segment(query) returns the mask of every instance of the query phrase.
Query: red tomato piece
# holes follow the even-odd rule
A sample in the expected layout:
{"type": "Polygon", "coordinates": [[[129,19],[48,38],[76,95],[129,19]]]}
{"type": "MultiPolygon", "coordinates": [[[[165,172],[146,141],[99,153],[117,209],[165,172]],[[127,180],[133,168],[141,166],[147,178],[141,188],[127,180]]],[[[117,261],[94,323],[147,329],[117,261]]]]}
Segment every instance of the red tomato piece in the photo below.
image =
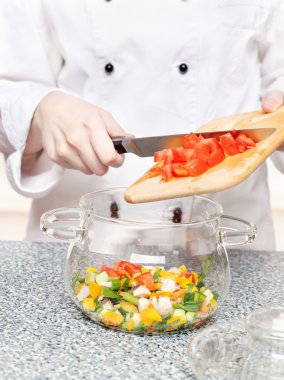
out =
{"type": "Polygon", "coordinates": [[[158,162],[164,160],[166,156],[166,153],[167,149],[163,149],[162,151],[158,151],[154,153],[154,162],[158,162]]]}
{"type": "Polygon", "coordinates": [[[229,156],[232,156],[239,153],[238,145],[231,134],[232,133],[227,133],[225,134],[220,136],[220,143],[222,147],[225,154],[229,156]]]}
{"type": "Polygon", "coordinates": [[[214,150],[210,155],[207,161],[208,166],[211,167],[215,166],[220,163],[225,159],[225,156],[223,151],[222,148],[217,148],[219,149],[214,150]]]}
{"type": "Polygon", "coordinates": [[[153,277],[150,272],[147,272],[135,277],[135,282],[137,282],[139,284],[144,285],[150,290],[154,290],[155,286],[153,277]]]}
{"type": "Polygon", "coordinates": [[[240,133],[235,139],[235,143],[236,142],[240,153],[241,153],[247,150],[248,148],[255,147],[256,145],[252,138],[249,137],[244,134],[240,133]]]}
{"type": "Polygon", "coordinates": [[[137,273],[141,272],[141,268],[142,268],[140,265],[131,263],[126,261],[119,261],[121,262],[116,262],[114,265],[115,270],[118,271],[124,271],[128,272],[125,274],[129,276],[127,277],[133,277],[134,274],[137,273]]]}
{"type": "Polygon", "coordinates": [[[206,138],[205,140],[201,141],[202,142],[197,143],[194,149],[194,158],[197,158],[202,160],[206,162],[211,152],[211,148],[207,142],[206,138]]]}
{"type": "Polygon", "coordinates": [[[194,282],[195,284],[195,279],[194,274],[187,272],[183,274],[183,276],[189,279],[190,278],[193,284],[194,282]]]}
{"type": "Polygon", "coordinates": [[[102,265],[101,270],[101,272],[105,272],[110,276],[108,277],[115,278],[121,278],[121,273],[118,271],[114,269],[107,267],[104,265],[102,265]]]}
{"type": "Polygon", "coordinates": [[[173,176],[178,177],[185,177],[189,176],[188,170],[184,167],[184,164],[180,163],[174,163],[172,166],[172,172],[173,176]]]}
{"type": "Polygon", "coordinates": [[[194,156],[194,149],[186,148],[188,149],[183,149],[183,151],[181,153],[182,162],[187,162],[191,160],[194,156]]]}
{"type": "Polygon", "coordinates": [[[190,133],[183,137],[183,148],[194,148],[197,143],[203,140],[203,139],[202,135],[199,135],[199,136],[194,133],[190,133]]]}
{"type": "Polygon", "coordinates": [[[200,175],[206,171],[207,171],[209,167],[208,166],[206,162],[200,159],[196,158],[194,158],[189,162],[185,164],[184,165],[188,172],[190,177],[191,176],[194,177],[200,175]]]}
{"type": "Polygon", "coordinates": [[[164,164],[171,164],[173,161],[173,154],[172,149],[166,149],[165,157],[164,160],[164,164]]]}
{"type": "Polygon", "coordinates": [[[169,181],[172,177],[172,164],[165,164],[167,165],[163,165],[162,170],[162,179],[165,181],[169,181]]]}
{"type": "Polygon", "coordinates": [[[182,157],[184,149],[182,147],[178,147],[176,148],[172,148],[173,158],[173,162],[175,163],[179,163],[184,162],[182,157]]]}

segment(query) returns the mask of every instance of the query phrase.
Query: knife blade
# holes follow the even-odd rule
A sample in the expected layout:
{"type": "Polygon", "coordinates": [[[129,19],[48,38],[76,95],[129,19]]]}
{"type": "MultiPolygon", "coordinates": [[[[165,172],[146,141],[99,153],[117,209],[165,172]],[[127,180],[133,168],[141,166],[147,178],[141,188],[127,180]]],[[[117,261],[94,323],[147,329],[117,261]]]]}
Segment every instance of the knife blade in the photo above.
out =
{"type": "MultiPolygon", "coordinates": [[[[143,157],[149,157],[153,156],[156,151],[159,151],[164,149],[182,146],[183,136],[184,138],[185,134],[179,134],[175,135],[171,135],[157,136],[136,138],[132,136],[128,136],[122,137],[120,136],[112,138],[113,143],[115,148],[117,152],[121,154],[126,153],[132,153],[138,156],[143,157]]],[[[258,128],[254,129],[248,129],[234,130],[234,131],[247,134],[245,136],[251,137],[256,143],[262,141],[267,138],[275,132],[276,128],[258,128]]],[[[196,135],[201,135],[205,138],[218,138],[225,133],[232,132],[232,130],[225,130],[227,131],[201,132],[195,131],[196,135]]]]}

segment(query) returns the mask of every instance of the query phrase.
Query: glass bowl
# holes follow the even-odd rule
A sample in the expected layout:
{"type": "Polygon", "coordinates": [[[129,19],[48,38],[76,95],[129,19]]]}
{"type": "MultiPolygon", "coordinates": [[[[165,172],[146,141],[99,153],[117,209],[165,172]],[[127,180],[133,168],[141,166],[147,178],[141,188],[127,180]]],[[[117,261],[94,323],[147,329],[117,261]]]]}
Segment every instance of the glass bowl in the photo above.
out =
{"type": "Polygon", "coordinates": [[[250,380],[255,379],[280,380],[284,380],[284,307],[276,307],[262,308],[258,309],[251,313],[244,321],[220,322],[206,328],[194,336],[189,345],[188,353],[191,364],[198,378],[204,380],[250,380]]]}
{"type": "Polygon", "coordinates": [[[68,292],[72,299],[86,315],[99,324],[115,329],[137,334],[159,334],[175,332],[198,326],[214,313],[227,295],[230,283],[230,271],[227,254],[226,246],[237,246],[252,241],[256,234],[256,228],[253,224],[240,219],[222,215],[223,211],[220,204],[201,196],[190,197],[143,204],[129,204],[124,199],[124,189],[118,188],[86,194],[80,200],[78,208],[62,208],[46,212],[41,219],[41,230],[51,237],[72,241],[65,260],[65,279],[68,292]]]}

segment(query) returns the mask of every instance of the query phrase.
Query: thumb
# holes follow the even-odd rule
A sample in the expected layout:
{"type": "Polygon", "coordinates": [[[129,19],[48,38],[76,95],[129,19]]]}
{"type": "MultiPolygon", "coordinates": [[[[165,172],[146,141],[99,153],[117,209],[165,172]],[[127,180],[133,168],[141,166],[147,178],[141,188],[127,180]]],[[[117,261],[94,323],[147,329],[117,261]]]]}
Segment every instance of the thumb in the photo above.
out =
{"type": "Polygon", "coordinates": [[[262,108],[265,113],[270,113],[274,111],[280,107],[284,104],[284,94],[282,91],[278,90],[274,90],[269,92],[263,97],[262,102],[262,108]]]}

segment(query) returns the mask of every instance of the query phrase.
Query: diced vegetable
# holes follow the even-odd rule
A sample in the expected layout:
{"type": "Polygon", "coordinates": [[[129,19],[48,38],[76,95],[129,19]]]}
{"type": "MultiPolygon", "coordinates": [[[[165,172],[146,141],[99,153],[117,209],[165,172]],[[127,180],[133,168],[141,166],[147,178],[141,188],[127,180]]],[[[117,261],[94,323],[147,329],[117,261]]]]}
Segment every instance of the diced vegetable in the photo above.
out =
{"type": "MultiPolygon", "coordinates": [[[[107,325],[115,327],[121,330],[152,333],[156,332],[171,331],[177,329],[183,329],[200,319],[204,320],[217,306],[218,293],[214,290],[207,288],[205,279],[211,268],[212,260],[209,256],[203,259],[203,270],[201,274],[191,271],[184,265],[167,269],[155,267],[150,270],[139,265],[122,261],[115,263],[114,268],[107,267],[103,265],[100,274],[93,268],[86,268],[85,277],[79,278],[79,271],[74,277],[71,284],[74,288],[74,292],[84,311],[95,313],[97,319],[107,325]]],[[[194,144],[194,139],[192,135],[188,143],[194,144]]],[[[166,159],[170,160],[171,155],[167,154],[166,159]]],[[[203,140],[198,140],[196,144],[203,140]]],[[[211,144],[215,144],[214,140],[211,144]]]]}
{"type": "Polygon", "coordinates": [[[89,284],[89,291],[90,295],[92,298],[96,298],[100,296],[101,294],[101,285],[100,287],[97,283],[91,282],[89,284]]]}
{"type": "Polygon", "coordinates": [[[82,305],[84,309],[84,310],[88,311],[93,312],[96,310],[96,306],[97,306],[93,299],[91,298],[84,298],[82,301],[82,305]]]}
{"type": "Polygon", "coordinates": [[[138,304],[138,298],[127,292],[120,292],[120,294],[124,300],[125,300],[137,306],[138,304]]]}
{"type": "Polygon", "coordinates": [[[200,135],[192,133],[184,136],[182,146],[162,150],[154,153],[154,161],[159,163],[147,172],[148,179],[149,178],[160,175],[163,181],[168,181],[172,179],[172,177],[195,177],[200,175],[207,171],[208,169],[217,165],[224,161],[227,156],[232,156],[244,152],[248,149],[252,148],[256,146],[255,142],[249,137],[242,133],[233,130],[231,133],[225,133],[219,137],[219,141],[215,138],[204,138],[200,135]]]}
{"type": "Polygon", "coordinates": [[[108,274],[106,273],[108,272],[103,271],[105,272],[102,272],[96,276],[96,281],[98,285],[99,283],[99,286],[102,282],[106,282],[110,280],[108,279],[110,279],[108,274]]]}
{"type": "Polygon", "coordinates": [[[118,293],[114,291],[108,287],[104,287],[103,285],[102,290],[102,296],[108,298],[115,298],[113,299],[119,298],[119,297],[118,293]]]}

